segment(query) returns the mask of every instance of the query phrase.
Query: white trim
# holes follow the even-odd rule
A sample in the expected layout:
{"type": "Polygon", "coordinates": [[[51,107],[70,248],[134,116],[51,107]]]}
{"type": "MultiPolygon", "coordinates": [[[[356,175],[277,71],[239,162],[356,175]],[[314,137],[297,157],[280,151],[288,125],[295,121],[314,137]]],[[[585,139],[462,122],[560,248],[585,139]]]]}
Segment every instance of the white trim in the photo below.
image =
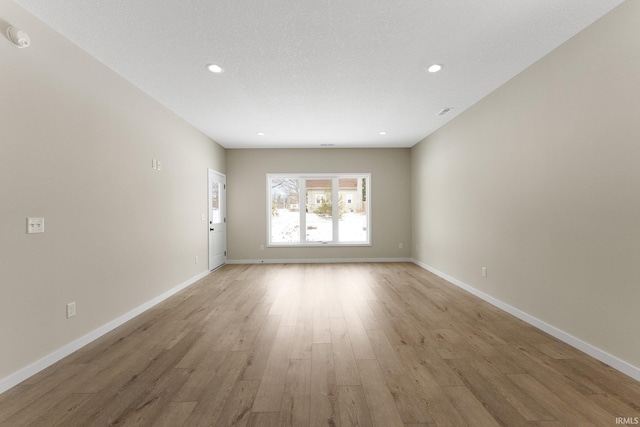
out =
{"type": "Polygon", "coordinates": [[[10,375],[0,380],[0,394],[4,392],[62,359],[135,317],[208,275],[211,272],[207,270],[191,278],[175,287],[152,299],[104,325],[64,346],[10,375]]]}
{"type": "Polygon", "coordinates": [[[287,264],[310,263],[373,263],[396,262],[412,262],[412,258],[313,258],[309,259],[251,259],[227,260],[227,264],[287,264]]]}
{"type": "Polygon", "coordinates": [[[413,263],[428,271],[429,271],[491,304],[539,329],[606,364],[619,371],[639,381],[640,381],[640,368],[604,351],[597,347],[571,335],[510,305],[503,302],[432,267],[415,259],[410,259],[413,263]]]}
{"type": "MultiPolygon", "coordinates": [[[[339,222],[340,218],[339,209],[339,190],[340,192],[339,183],[339,179],[336,175],[332,179],[332,237],[332,242],[339,242],[339,222]],[[334,192],[333,189],[337,189],[334,192]]],[[[356,180],[357,183],[357,177],[356,180]]]]}
{"type": "Polygon", "coordinates": [[[226,261],[228,248],[227,247],[227,209],[226,186],[226,175],[219,172],[211,168],[207,168],[207,200],[208,205],[207,209],[208,213],[207,235],[208,247],[208,268],[212,271],[223,265],[226,261]],[[218,233],[211,233],[213,219],[211,185],[212,180],[216,180],[224,186],[220,191],[219,207],[221,207],[222,222],[217,224],[221,224],[224,229],[224,255],[222,263],[216,266],[212,266],[212,258],[211,249],[213,245],[214,234],[220,234],[218,233]]]}
{"type": "Polygon", "coordinates": [[[292,243],[274,243],[266,245],[269,248],[306,248],[329,247],[371,247],[374,246],[370,243],[357,243],[348,242],[336,244],[337,243],[319,242],[307,242],[302,244],[292,243]]]}
{"type": "MultiPolygon", "coordinates": [[[[296,244],[302,244],[306,243],[307,215],[302,213],[306,211],[306,207],[308,203],[307,196],[306,179],[298,179],[299,185],[299,193],[298,197],[299,205],[299,240],[296,244]],[[304,206],[304,211],[302,210],[304,206]]],[[[267,246],[272,245],[271,239],[272,237],[271,224],[272,218],[270,209],[267,218],[269,225],[269,234],[267,237],[267,246]]],[[[272,178],[268,174],[268,183],[269,191],[268,196],[270,204],[272,202],[271,187],[271,182],[272,178]]],[[[296,242],[292,242],[293,245],[296,242]]]]}

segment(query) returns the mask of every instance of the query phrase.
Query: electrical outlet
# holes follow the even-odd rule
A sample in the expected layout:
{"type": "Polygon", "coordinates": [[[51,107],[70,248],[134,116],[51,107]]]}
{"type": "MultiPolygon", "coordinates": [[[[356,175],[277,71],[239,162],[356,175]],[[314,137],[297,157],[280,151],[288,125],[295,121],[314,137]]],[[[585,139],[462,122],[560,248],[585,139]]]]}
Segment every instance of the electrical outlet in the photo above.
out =
{"type": "Polygon", "coordinates": [[[485,277],[486,279],[487,275],[487,267],[482,267],[482,277],[485,277]]]}
{"type": "Polygon", "coordinates": [[[67,312],[67,318],[70,318],[75,316],[76,314],[76,302],[72,302],[66,305],[67,312]]]}
{"type": "Polygon", "coordinates": [[[195,259],[195,264],[198,264],[198,257],[196,254],[195,259]]]}
{"type": "Polygon", "coordinates": [[[264,250],[264,245],[262,244],[261,243],[260,248],[261,251],[264,250]]]}
{"type": "Polygon", "coordinates": [[[403,247],[403,243],[399,243],[399,248],[402,249],[403,247]]]}

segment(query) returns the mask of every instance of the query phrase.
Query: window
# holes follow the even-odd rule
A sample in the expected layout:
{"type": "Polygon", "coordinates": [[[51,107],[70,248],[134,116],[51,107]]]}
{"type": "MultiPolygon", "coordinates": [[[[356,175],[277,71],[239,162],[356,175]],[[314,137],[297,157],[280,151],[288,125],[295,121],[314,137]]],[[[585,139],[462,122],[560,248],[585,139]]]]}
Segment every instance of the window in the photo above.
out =
{"type": "Polygon", "coordinates": [[[221,218],[220,203],[220,183],[213,181],[210,188],[211,194],[211,204],[210,208],[212,213],[211,218],[212,223],[217,224],[222,222],[221,218]]]}
{"type": "Polygon", "coordinates": [[[369,245],[371,241],[370,226],[370,174],[267,174],[268,222],[268,246],[282,246],[351,245],[369,245]]]}

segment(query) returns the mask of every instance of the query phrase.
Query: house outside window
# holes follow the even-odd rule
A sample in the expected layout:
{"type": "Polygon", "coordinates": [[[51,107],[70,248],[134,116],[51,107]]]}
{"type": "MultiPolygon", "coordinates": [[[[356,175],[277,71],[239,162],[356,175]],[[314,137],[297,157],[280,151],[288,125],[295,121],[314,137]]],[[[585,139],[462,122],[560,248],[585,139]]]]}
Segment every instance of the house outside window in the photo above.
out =
{"type": "Polygon", "coordinates": [[[371,174],[267,174],[268,226],[268,246],[309,246],[328,245],[332,246],[349,245],[365,246],[371,244],[370,192],[371,174]]]}

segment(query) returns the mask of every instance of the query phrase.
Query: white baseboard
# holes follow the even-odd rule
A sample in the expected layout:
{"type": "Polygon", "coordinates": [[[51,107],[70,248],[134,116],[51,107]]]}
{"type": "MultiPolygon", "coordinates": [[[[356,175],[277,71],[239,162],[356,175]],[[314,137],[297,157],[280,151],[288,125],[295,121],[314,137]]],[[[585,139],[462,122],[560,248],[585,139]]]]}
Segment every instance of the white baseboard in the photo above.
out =
{"type": "Polygon", "coordinates": [[[64,346],[18,371],[0,380],[0,394],[4,392],[74,352],[142,313],[208,275],[211,272],[207,270],[193,277],[147,302],[85,335],[64,346]]]}
{"type": "Polygon", "coordinates": [[[474,295],[512,315],[545,332],[581,351],[623,373],[639,381],[640,381],[640,368],[633,365],[567,333],[514,307],[509,305],[450,276],[430,266],[415,259],[410,261],[426,270],[431,272],[474,295]]]}
{"type": "Polygon", "coordinates": [[[304,263],[369,263],[392,262],[412,262],[412,258],[314,258],[312,259],[251,259],[229,260],[226,261],[227,264],[281,264],[304,263]]]}

